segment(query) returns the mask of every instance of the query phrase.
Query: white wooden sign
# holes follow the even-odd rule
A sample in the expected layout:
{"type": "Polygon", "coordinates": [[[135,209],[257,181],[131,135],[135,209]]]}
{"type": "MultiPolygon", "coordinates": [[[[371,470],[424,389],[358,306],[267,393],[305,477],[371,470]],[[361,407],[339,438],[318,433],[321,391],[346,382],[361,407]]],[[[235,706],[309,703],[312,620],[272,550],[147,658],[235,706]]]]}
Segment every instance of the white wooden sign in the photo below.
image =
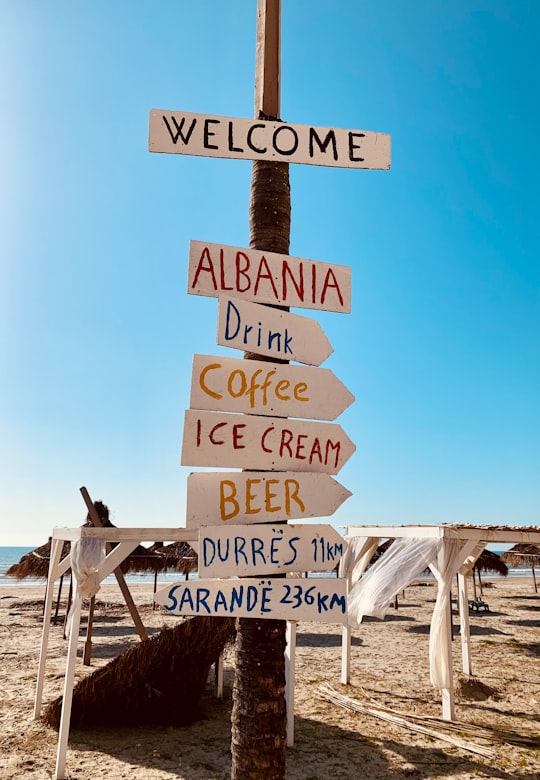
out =
{"type": "Polygon", "coordinates": [[[224,467],[276,471],[304,471],[337,474],[355,450],[355,446],[338,424],[215,412],[188,410],[185,415],[181,464],[187,466],[224,467]]]}
{"type": "Polygon", "coordinates": [[[199,532],[198,570],[200,577],[221,577],[284,574],[291,572],[315,572],[330,571],[336,567],[346,548],[347,544],[343,538],[330,524],[286,525],[260,524],[255,526],[222,526],[202,528],[199,532]]]}
{"type": "Polygon", "coordinates": [[[351,267],[326,263],[269,252],[190,240],[188,276],[188,294],[217,297],[223,294],[258,303],[280,305],[343,313],[351,313],[351,267]]]}
{"type": "Polygon", "coordinates": [[[319,578],[227,579],[218,580],[212,579],[180,581],[157,591],[154,595],[154,600],[172,614],[183,615],[226,616],[339,623],[346,623],[346,580],[332,577],[319,578]]]}
{"type": "Polygon", "coordinates": [[[186,526],[190,529],[227,523],[247,525],[267,522],[331,516],[352,493],[327,474],[303,472],[193,472],[187,478],[187,505],[186,526]]]}
{"type": "Polygon", "coordinates": [[[222,346],[227,346],[273,358],[285,360],[294,360],[305,364],[318,366],[332,353],[333,349],[319,324],[316,320],[266,306],[224,296],[219,297],[217,343],[222,346]]]}
{"type": "Polygon", "coordinates": [[[293,125],[281,122],[227,117],[157,109],[152,109],[150,113],[149,132],[149,151],[211,157],[256,160],[265,160],[346,168],[373,169],[389,170],[391,147],[390,134],[305,125],[293,125]]]}
{"type": "Polygon", "coordinates": [[[194,355],[191,388],[190,407],[201,410],[238,412],[269,416],[296,417],[307,419],[334,420],[354,401],[354,397],[329,369],[202,355],[194,355]]]}

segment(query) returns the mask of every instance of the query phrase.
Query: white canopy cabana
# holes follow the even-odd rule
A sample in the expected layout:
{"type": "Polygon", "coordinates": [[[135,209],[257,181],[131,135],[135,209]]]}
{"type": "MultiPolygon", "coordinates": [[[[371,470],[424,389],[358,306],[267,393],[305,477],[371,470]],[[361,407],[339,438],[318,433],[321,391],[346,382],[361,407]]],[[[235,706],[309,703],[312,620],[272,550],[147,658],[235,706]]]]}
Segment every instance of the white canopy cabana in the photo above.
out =
{"type": "Polygon", "coordinates": [[[441,689],[442,697],[443,719],[454,720],[453,669],[452,665],[451,620],[449,601],[453,577],[458,574],[459,611],[460,615],[463,673],[471,675],[470,632],[466,575],[470,573],[475,562],[488,543],[540,542],[540,529],[536,527],[481,526],[454,524],[440,525],[374,526],[346,526],[346,538],[350,545],[348,560],[343,561],[341,574],[348,577],[348,609],[349,623],[343,629],[341,682],[347,684],[350,680],[351,625],[360,624],[363,614],[383,616],[392,598],[428,565],[437,580],[438,590],[430,631],[430,672],[433,685],[441,689]],[[393,554],[385,553],[366,575],[362,576],[378,543],[386,538],[398,540],[393,554]]]}

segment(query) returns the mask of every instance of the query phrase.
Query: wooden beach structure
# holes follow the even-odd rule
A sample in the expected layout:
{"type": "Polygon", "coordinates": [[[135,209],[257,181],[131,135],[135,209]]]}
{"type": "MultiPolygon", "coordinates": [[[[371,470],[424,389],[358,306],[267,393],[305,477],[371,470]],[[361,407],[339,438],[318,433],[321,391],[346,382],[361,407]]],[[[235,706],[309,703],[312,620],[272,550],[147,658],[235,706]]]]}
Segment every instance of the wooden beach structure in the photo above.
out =
{"type": "Polygon", "coordinates": [[[385,604],[381,605],[379,614],[383,613],[391,598],[407,584],[397,576],[411,555],[406,549],[416,543],[419,550],[423,543],[434,543],[423,559],[418,559],[417,574],[424,569],[425,560],[432,556],[428,566],[436,579],[438,590],[430,632],[430,668],[432,683],[441,690],[443,719],[455,720],[452,654],[451,614],[449,606],[452,583],[457,574],[458,581],[458,598],[461,634],[462,670],[465,675],[472,676],[468,590],[467,578],[479,556],[489,543],[540,544],[540,529],[536,527],[487,526],[458,524],[420,525],[386,526],[381,525],[349,526],[345,527],[345,539],[351,543],[350,559],[344,562],[343,574],[348,577],[348,624],[343,627],[341,683],[348,684],[350,680],[351,656],[351,604],[355,597],[366,591],[375,567],[363,577],[372,556],[383,539],[403,540],[403,554],[400,559],[381,556],[377,562],[379,579],[384,587],[385,604]]]}

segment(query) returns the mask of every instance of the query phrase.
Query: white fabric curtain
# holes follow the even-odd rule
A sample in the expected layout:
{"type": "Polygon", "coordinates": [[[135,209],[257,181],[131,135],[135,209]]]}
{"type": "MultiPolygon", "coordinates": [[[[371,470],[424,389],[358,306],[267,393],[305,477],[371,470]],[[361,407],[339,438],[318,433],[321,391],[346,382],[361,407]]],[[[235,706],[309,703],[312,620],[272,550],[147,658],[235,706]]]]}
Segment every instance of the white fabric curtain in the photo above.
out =
{"type": "Polygon", "coordinates": [[[346,536],[344,538],[347,544],[345,552],[340,561],[338,572],[339,578],[348,577],[349,581],[349,586],[353,586],[361,577],[368,565],[379,543],[379,538],[360,536],[346,536]]]}
{"type": "Polygon", "coordinates": [[[432,684],[439,689],[450,689],[453,684],[453,671],[447,651],[448,646],[451,641],[451,627],[449,616],[452,580],[463,563],[463,542],[457,539],[444,538],[441,554],[436,562],[431,563],[430,567],[438,582],[438,592],[431,622],[429,646],[430,674],[432,684]]]}
{"type": "Polygon", "coordinates": [[[82,605],[82,598],[92,598],[100,589],[98,570],[106,555],[106,546],[103,540],[91,537],[83,537],[73,542],[71,546],[71,569],[75,580],[74,599],[66,623],[66,632],[69,637],[70,630],[76,602],[82,605]]]}
{"type": "Polygon", "coordinates": [[[364,615],[383,618],[388,610],[393,598],[417,576],[423,572],[436,557],[441,545],[441,540],[436,538],[401,538],[395,540],[384,554],[351,589],[348,599],[348,621],[350,625],[360,625],[364,615]]]}

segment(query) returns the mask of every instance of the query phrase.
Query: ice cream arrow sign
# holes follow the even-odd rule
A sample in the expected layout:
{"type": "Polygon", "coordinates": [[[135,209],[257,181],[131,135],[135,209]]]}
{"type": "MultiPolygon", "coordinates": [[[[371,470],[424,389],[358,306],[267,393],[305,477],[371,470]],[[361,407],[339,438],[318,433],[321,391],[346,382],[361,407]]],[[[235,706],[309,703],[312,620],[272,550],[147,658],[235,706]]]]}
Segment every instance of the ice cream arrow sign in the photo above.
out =
{"type": "Polygon", "coordinates": [[[287,124],[283,122],[236,118],[155,109],[150,110],[149,132],[149,151],[211,157],[273,161],[328,166],[332,167],[386,170],[390,168],[390,135],[378,132],[287,124]]]}
{"type": "Polygon", "coordinates": [[[181,464],[187,466],[221,467],[276,471],[304,471],[337,474],[355,450],[355,446],[340,426],[336,424],[268,417],[188,410],[185,415],[181,464]]]}
{"type": "Polygon", "coordinates": [[[320,578],[286,579],[262,579],[244,578],[223,580],[209,579],[176,582],[154,593],[154,601],[164,607],[168,612],[178,615],[204,615],[260,618],[299,621],[312,621],[336,623],[346,623],[346,579],[324,577],[320,578]]]}
{"type": "Polygon", "coordinates": [[[301,472],[245,472],[194,472],[189,475],[187,483],[187,506],[186,525],[189,529],[226,523],[248,525],[267,522],[330,516],[353,494],[328,474],[301,472]]]}
{"type": "Polygon", "coordinates": [[[223,294],[258,303],[313,309],[341,313],[351,313],[351,267],[256,250],[190,240],[188,278],[188,294],[216,297],[223,294]]]}
{"type": "Polygon", "coordinates": [[[199,575],[209,577],[251,576],[310,571],[328,571],[334,569],[345,551],[347,544],[341,535],[329,524],[285,525],[264,524],[255,526],[222,526],[202,528],[199,532],[199,575]]]}
{"type": "Polygon", "coordinates": [[[294,417],[306,419],[333,420],[354,401],[354,397],[329,369],[293,365],[264,363],[260,361],[199,355],[194,355],[192,377],[190,405],[192,409],[246,413],[269,416],[294,417]]]}
{"type": "Polygon", "coordinates": [[[318,322],[313,319],[253,303],[220,295],[219,302],[217,343],[222,346],[227,346],[269,357],[285,360],[294,360],[305,364],[318,366],[332,353],[333,349],[318,322]]]}

